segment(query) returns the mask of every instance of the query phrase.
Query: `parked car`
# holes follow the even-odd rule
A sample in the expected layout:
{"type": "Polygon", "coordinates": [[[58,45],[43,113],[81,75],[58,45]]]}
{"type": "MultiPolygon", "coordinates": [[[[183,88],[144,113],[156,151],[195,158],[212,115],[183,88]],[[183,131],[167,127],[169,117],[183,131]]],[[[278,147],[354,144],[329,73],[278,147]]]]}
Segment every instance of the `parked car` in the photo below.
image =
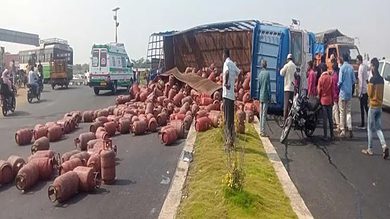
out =
{"type": "Polygon", "coordinates": [[[71,84],[76,85],[86,85],[86,78],[85,80],[84,75],[80,74],[75,74],[73,77],[73,81],[72,79],[71,84]]]}
{"type": "Polygon", "coordinates": [[[383,105],[387,107],[390,107],[390,60],[381,60],[379,63],[379,71],[384,80],[384,90],[383,105]]]}

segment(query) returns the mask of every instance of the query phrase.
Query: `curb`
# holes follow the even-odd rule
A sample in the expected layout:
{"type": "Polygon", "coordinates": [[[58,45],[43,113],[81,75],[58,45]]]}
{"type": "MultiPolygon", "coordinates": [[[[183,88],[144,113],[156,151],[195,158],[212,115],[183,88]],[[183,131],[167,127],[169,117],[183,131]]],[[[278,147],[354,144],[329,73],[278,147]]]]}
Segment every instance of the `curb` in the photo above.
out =
{"type": "Polygon", "coordinates": [[[174,176],[173,175],[172,183],[165,200],[159,215],[158,219],[172,219],[176,217],[177,211],[181,201],[182,195],[182,190],[187,177],[190,163],[192,160],[192,154],[194,145],[196,138],[196,133],[194,123],[193,123],[188,133],[186,141],[181,154],[178,161],[174,176]]]}
{"type": "Polygon", "coordinates": [[[314,218],[305,203],[291,179],[289,175],[279,157],[276,151],[269,138],[265,138],[260,136],[260,132],[259,121],[257,117],[255,117],[254,124],[253,122],[254,127],[258,134],[261,140],[266,153],[268,158],[272,164],[279,180],[282,185],[283,190],[286,195],[290,200],[292,209],[296,214],[299,218],[314,218]]]}

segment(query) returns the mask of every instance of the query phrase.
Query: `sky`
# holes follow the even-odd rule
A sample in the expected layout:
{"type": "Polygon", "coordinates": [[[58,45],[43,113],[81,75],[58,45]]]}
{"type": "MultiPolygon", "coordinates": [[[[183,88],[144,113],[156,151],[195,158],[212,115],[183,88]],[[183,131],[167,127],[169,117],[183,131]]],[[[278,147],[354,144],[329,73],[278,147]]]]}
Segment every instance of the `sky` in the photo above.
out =
{"type": "MultiPolygon", "coordinates": [[[[0,28],[38,34],[41,39],[57,37],[67,40],[73,48],[75,64],[89,63],[90,51],[93,44],[113,42],[115,30],[112,8],[119,7],[118,16],[119,25],[118,34],[118,42],[123,42],[130,58],[137,59],[146,56],[150,33],[177,30],[183,30],[200,25],[218,22],[253,19],[276,22],[290,26],[292,18],[300,20],[302,28],[312,32],[320,32],[330,29],[337,28],[346,35],[358,38],[357,43],[361,53],[368,53],[372,57],[390,57],[390,1],[380,0],[323,0],[319,1],[297,0],[241,0],[237,1],[225,0],[164,0],[158,1],[144,0],[140,1],[134,0],[1,0],[0,15],[0,28]]],[[[31,46],[0,42],[9,52],[16,53],[20,50],[29,49],[31,46]]]]}

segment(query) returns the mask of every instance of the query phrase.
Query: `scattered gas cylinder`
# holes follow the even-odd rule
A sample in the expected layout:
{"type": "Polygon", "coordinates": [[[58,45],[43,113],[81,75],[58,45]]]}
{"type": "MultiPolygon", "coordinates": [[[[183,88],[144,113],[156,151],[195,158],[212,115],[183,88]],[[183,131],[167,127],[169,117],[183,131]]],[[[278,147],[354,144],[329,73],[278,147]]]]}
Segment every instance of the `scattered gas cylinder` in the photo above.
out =
{"type": "Polygon", "coordinates": [[[13,179],[13,169],[11,165],[8,161],[0,160],[0,184],[3,185],[10,183],[13,179]]]}
{"type": "Polygon", "coordinates": [[[162,143],[164,143],[166,145],[170,145],[176,141],[177,139],[177,132],[174,126],[169,126],[161,130],[160,132],[160,136],[162,143]]]}
{"type": "Polygon", "coordinates": [[[48,132],[48,127],[44,126],[46,125],[39,124],[35,126],[33,131],[34,139],[36,140],[40,138],[46,136],[47,138],[48,132]]]}
{"type": "Polygon", "coordinates": [[[122,134],[128,134],[130,130],[131,122],[131,120],[127,118],[121,118],[119,121],[118,127],[118,131],[122,134]]]}
{"type": "Polygon", "coordinates": [[[98,172],[94,172],[94,169],[90,167],[78,166],[72,171],[76,172],[79,178],[79,187],[80,191],[86,192],[90,192],[99,187],[100,185],[99,174],[98,172]]]}
{"type": "Polygon", "coordinates": [[[33,130],[29,129],[21,129],[17,131],[15,135],[15,140],[18,145],[26,145],[31,143],[33,135],[33,130]]]}
{"type": "Polygon", "coordinates": [[[15,179],[15,184],[18,190],[25,191],[29,189],[34,185],[36,184],[39,178],[39,169],[37,164],[35,163],[28,163],[22,167],[19,171],[15,179]]]}
{"type": "Polygon", "coordinates": [[[102,179],[105,184],[112,184],[115,182],[116,174],[116,167],[115,158],[116,156],[114,151],[105,149],[101,153],[101,175],[102,179]]]}
{"type": "Polygon", "coordinates": [[[88,133],[84,133],[80,134],[78,138],[74,139],[75,146],[79,148],[81,149],[79,150],[86,151],[87,149],[87,143],[91,140],[96,139],[96,137],[95,133],[91,132],[86,132],[88,133]]]}
{"type": "Polygon", "coordinates": [[[141,135],[145,134],[145,133],[147,129],[147,124],[145,120],[140,120],[142,121],[135,121],[132,126],[132,129],[131,130],[134,135],[141,135]]]}
{"type": "Polygon", "coordinates": [[[95,122],[90,125],[90,132],[95,133],[96,133],[96,132],[99,127],[103,127],[103,123],[102,123],[98,121],[95,122]]]}
{"type": "Polygon", "coordinates": [[[78,166],[83,166],[83,162],[79,158],[75,158],[73,159],[69,159],[69,160],[62,163],[59,169],[59,174],[62,175],[70,171],[71,171],[78,166]]]}
{"type": "Polygon", "coordinates": [[[66,201],[78,193],[80,181],[79,177],[77,173],[73,171],[69,171],[69,172],[57,177],[54,181],[52,185],[48,187],[48,196],[51,201],[54,202],[59,201],[57,202],[62,203],[66,201]]]}
{"type": "Polygon", "coordinates": [[[106,131],[107,132],[109,137],[115,136],[115,135],[117,128],[117,123],[113,121],[111,122],[104,123],[104,127],[106,131]]]}
{"type": "Polygon", "coordinates": [[[50,142],[53,142],[58,141],[62,138],[63,134],[63,130],[60,126],[56,125],[58,126],[52,126],[48,128],[48,138],[50,142]]]}
{"type": "Polygon", "coordinates": [[[33,154],[37,151],[45,150],[49,150],[50,148],[50,143],[48,138],[44,136],[36,140],[35,141],[31,147],[31,153],[33,154]]]}
{"type": "Polygon", "coordinates": [[[83,122],[85,123],[89,123],[93,122],[94,118],[94,112],[92,111],[85,111],[82,116],[83,122]]]}
{"type": "Polygon", "coordinates": [[[8,159],[7,161],[9,162],[12,168],[13,178],[17,175],[18,171],[26,164],[25,160],[21,157],[15,155],[11,155],[8,159]]]}
{"type": "Polygon", "coordinates": [[[39,178],[42,180],[49,180],[52,176],[54,171],[54,167],[55,163],[54,158],[42,157],[40,158],[36,158],[30,161],[29,163],[33,163],[37,165],[38,167],[39,174],[39,178]]]}
{"type": "Polygon", "coordinates": [[[67,152],[63,154],[62,153],[61,160],[63,162],[65,162],[69,160],[71,156],[75,154],[80,153],[80,151],[78,150],[73,150],[68,152],[67,152]]]}

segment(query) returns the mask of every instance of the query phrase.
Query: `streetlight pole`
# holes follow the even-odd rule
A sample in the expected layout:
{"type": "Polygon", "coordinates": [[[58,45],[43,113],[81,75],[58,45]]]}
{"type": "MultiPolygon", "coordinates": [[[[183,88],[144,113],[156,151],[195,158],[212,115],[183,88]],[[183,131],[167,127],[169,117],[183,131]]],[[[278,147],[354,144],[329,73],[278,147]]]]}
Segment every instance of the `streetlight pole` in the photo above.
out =
{"type": "Polygon", "coordinates": [[[113,11],[115,12],[114,18],[115,24],[115,41],[117,44],[117,32],[119,24],[119,22],[117,22],[117,11],[121,8],[117,7],[112,10],[113,11]]]}

